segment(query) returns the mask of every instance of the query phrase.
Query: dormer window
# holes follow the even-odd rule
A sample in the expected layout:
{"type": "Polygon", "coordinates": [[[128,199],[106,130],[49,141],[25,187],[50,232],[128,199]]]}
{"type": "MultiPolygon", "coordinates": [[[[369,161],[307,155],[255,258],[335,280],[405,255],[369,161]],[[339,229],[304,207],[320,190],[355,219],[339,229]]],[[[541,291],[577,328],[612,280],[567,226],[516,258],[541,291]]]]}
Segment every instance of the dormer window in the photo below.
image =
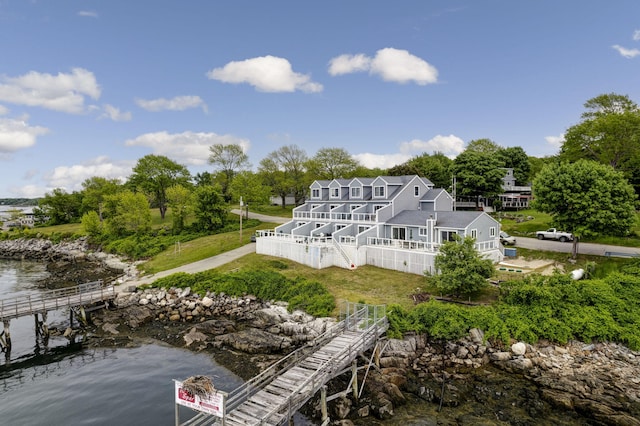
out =
{"type": "Polygon", "coordinates": [[[312,198],[320,198],[320,189],[312,189],[312,198]]]}
{"type": "Polygon", "coordinates": [[[414,186],[414,196],[419,196],[420,194],[420,187],[418,186],[414,186]]]}
{"type": "Polygon", "coordinates": [[[339,196],[339,188],[331,188],[330,193],[331,198],[338,198],[339,196]]]}
{"type": "Polygon", "coordinates": [[[385,197],[385,187],[383,186],[377,186],[375,187],[374,188],[374,196],[380,198],[385,197]]]}
{"type": "Polygon", "coordinates": [[[361,198],[361,188],[359,187],[352,187],[351,190],[351,198],[361,198]]]}

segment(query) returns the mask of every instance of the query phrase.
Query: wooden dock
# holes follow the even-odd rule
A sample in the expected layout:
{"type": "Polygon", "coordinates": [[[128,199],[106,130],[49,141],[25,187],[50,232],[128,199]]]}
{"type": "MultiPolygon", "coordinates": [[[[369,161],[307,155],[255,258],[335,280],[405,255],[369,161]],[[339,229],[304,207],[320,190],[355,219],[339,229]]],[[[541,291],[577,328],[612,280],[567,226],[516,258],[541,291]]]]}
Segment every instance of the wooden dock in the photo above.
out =
{"type": "MultiPolygon", "coordinates": [[[[181,424],[177,414],[176,423],[186,426],[196,426],[216,424],[227,426],[268,425],[282,425],[291,419],[294,414],[330,380],[339,375],[354,369],[356,358],[361,354],[373,348],[388,327],[384,307],[355,304],[351,304],[354,308],[353,312],[348,313],[344,320],[334,326],[311,344],[292,353],[243,385],[229,393],[225,399],[222,418],[209,414],[201,413],[181,424]]],[[[357,390],[357,374],[353,385],[357,390]]]]}
{"type": "Polygon", "coordinates": [[[16,318],[31,315],[35,316],[36,336],[48,337],[48,331],[46,323],[47,312],[67,308],[71,309],[80,308],[83,316],[85,307],[108,302],[116,298],[117,294],[114,286],[104,286],[102,281],[96,281],[76,286],[42,292],[36,294],[4,299],[0,299],[0,320],[5,328],[0,333],[0,351],[9,353],[11,348],[10,321],[16,318]]]}

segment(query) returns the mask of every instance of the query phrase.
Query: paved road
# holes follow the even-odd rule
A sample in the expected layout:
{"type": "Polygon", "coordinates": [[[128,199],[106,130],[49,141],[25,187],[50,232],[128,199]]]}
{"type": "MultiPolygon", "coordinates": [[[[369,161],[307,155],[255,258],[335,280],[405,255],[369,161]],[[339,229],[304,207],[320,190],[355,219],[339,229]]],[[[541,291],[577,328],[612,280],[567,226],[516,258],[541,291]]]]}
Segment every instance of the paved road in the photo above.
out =
{"type": "MultiPolygon", "coordinates": [[[[265,215],[249,211],[249,218],[254,218],[259,220],[263,222],[277,223],[282,224],[290,221],[291,218],[272,216],[265,215]]],[[[235,214],[240,214],[240,210],[234,208],[231,212],[235,214]]]]}
{"type": "MultiPolygon", "coordinates": [[[[520,247],[528,249],[561,252],[571,253],[573,244],[572,242],[567,242],[563,243],[551,240],[540,240],[533,238],[516,237],[516,241],[515,248],[520,247]]],[[[578,242],[578,253],[591,255],[604,256],[607,252],[616,253],[635,254],[640,256],[640,248],[635,248],[629,247],[588,243],[578,242]]]]}

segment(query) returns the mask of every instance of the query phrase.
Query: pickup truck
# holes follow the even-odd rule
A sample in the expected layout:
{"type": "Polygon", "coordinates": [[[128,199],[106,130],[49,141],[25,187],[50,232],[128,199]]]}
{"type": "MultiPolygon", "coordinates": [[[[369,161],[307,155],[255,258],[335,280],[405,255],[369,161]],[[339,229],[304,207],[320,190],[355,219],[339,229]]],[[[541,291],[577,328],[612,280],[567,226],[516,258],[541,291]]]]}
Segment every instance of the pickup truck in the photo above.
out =
{"type": "Polygon", "coordinates": [[[536,236],[539,240],[550,239],[558,240],[561,242],[571,241],[575,238],[571,233],[559,231],[555,228],[551,228],[545,231],[537,231],[536,236]]]}

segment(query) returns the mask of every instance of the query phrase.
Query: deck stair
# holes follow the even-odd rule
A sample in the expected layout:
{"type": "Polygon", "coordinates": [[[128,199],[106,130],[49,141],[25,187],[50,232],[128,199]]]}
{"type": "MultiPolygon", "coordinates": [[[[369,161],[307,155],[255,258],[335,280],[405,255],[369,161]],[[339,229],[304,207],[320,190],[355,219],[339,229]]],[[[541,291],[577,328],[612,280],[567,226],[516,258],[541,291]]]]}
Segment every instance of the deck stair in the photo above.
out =
{"type": "Polygon", "coordinates": [[[224,406],[223,418],[201,413],[181,424],[185,426],[196,426],[218,424],[227,426],[268,425],[275,426],[284,424],[312,397],[331,379],[347,371],[359,355],[373,348],[388,327],[384,306],[376,306],[348,303],[344,320],[332,327],[308,345],[293,352],[260,374],[228,394],[224,406]]]}
{"type": "Polygon", "coordinates": [[[345,261],[348,269],[355,269],[355,265],[340,243],[335,239],[332,239],[334,247],[345,261]]]}

